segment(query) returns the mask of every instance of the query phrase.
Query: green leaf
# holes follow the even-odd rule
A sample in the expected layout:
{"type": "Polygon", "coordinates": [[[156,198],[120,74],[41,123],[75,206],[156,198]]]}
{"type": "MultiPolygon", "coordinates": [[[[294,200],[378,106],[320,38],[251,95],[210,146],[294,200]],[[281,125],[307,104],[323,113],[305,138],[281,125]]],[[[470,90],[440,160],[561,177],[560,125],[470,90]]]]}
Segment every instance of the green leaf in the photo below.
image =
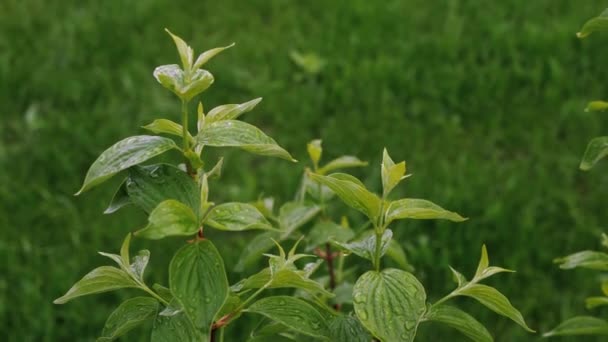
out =
{"type": "Polygon", "coordinates": [[[581,170],[588,170],[592,168],[596,163],[607,155],[608,155],[608,136],[603,137],[597,137],[591,140],[588,145],[579,166],[581,170]]]}
{"type": "Polygon", "coordinates": [[[219,147],[237,147],[252,153],[268,156],[277,157],[291,161],[295,161],[289,153],[278,145],[275,140],[269,137],[256,127],[245,122],[234,120],[225,120],[208,124],[197,136],[198,143],[210,146],[219,147]]]}
{"type": "Polygon", "coordinates": [[[303,300],[287,296],[276,296],[274,297],[269,297],[259,300],[251,305],[246,311],[261,314],[286,326],[296,331],[306,335],[315,337],[326,338],[330,336],[329,328],[324,317],[314,306],[303,300]]]}
{"type": "Polygon", "coordinates": [[[163,65],[156,68],[153,73],[154,76],[160,84],[174,93],[183,100],[188,101],[208,88],[214,82],[214,78],[212,74],[206,70],[200,69],[195,70],[191,73],[189,82],[186,82],[186,78],[183,70],[178,65],[173,64],[169,65],[163,65]]]}
{"type": "Polygon", "coordinates": [[[205,223],[217,229],[231,231],[241,231],[253,229],[259,229],[272,230],[274,229],[266,219],[263,214],[258,211],[254,206],[245,203],[231,202],[229,203],[225,203],[212,208],[206,218],[205,223]]]}
{"type": "Polygon", "coordinates": [[[369,218],[373,221],[380,213],[381,201],[378,196],[367,190],[360,181],[349,175],[339,173],[335,173],[327,176],[311,173],[308,175],[315,181],[327,186],[332,190],[349,206],[364,213],[369,218]]]}
{"type": "Polygon", "coordinates": [[[319,203],[323,203],[327,202],[334,197],[335,193],[331,189],[325,185],[316,182],[311,179],[308,174],[304,174],[302,181],[305,192],[309,194],[313,199],[319,203]]]}
{"type": "Polygon", "coordinates": [[[138,286],[129,276],[126,272],[118,268],[110,266],[102,266],[95,269],[86,275],[69,289],[63,296],[54,300],[53,304],[63,304],[73,299],[81,296],[105,292],[111,291],[123,288],[138,287],[138,286]]]}
{"type": "Polygon", "coordinates": [[[414,272],[414,268],[408,261],[405,252],[397,240],[391,239],[386,250],[386,256],[390,258],[397,263],[400,268],[410,272],[414,272]]]}
{"type": "Polygon", "coordinates": [[[535,332],[527,326],[521,314],[517,309],[513,307],[509,300],[501,293],[496,289],[486,285],[478,284],[468,284],[458,291],[459,295],[467,296],[475,299],[491,310],[512,320],[530,332],[535,332]]]}
{"type": "Polygon", "coordinates": [[[398,269],[386,269],[381,272],[369,271],[362,275],[357,281],[353,290],[355,312],[362,324],[377,338],[383,342],[406,341],[413,341],[419,324],[424,315],[426,308],[426,295],[424,287],[412,274],[398,269]]]}
{"type": "Polygon", "coordinates": [[[515,271],[493,266],[489,266],[489,260],[486,245],[485,247],[485,243],[482,247],[481,257],[474,277],[475,281],[479,281],[483,279],[487,278],[495,274],[503,272],[515,272],[515,271]]]}
{"type": "Polygon", "coordinates": [[[228,46],[215,48],[208,50],[200,54],[194,63],[192,69],[198,69],[206,63],[212,58],[223,51],[234,46],[236,44],[234,43],[233,43],[229,45],[228,46]]]}
{"type": "Polygon", "coordinates": [[[588,309],[592,309],[600,306],[604,306],[608,305],[608,297],[603,296],[605,297],[590,297],[585,300],[586,308],[588,309]]]}
{"type": "Polygon", "coordinates": [[[320,213],[321,207],[312,203],[298,202],[287,202],[280,208],[278,219],[281,231],[283,232],[282,237],[286,238],[292,234],[293,232],[307,223],[320,213]]]}
{"type": "Polygon", "coordinates": [[[395,164],[389,155],[385,147],[383,154],[383,158],[381,166],[382,183],[383,187],[383,192],[384,196],[388,195],[401,180],[405,178],[406,169],[406,165],[405,161],[395,164]]]}
{"type": "Polygon", "coordinates": [[[167,200],[160,203],[151,213],[148,219],[149,223],[146,227],[134,233],[136,236],[151,239],[161,239],[170,236],[186,236],[195,234],[199,228],[196,216],[192,210],[186,205],[175,200],[167,200]]]}
{"type": "Polygon", "coordinates": [[[128,177],[126,181],[126,190],[132,202],[150,214],[161,202],[168,200],[175,200],[184,204],[190,208],[197,216],[200,209],[200,198],[198,186],[192,178],[180,169],[168,164],[155,164],[147,166],[137,166],[130,168],[128,177]]]}
{"type": "Polygon", "coordinates": [[[168,302],[170,302],[173,300],[173,296],[169,288],[166,287],[157,283],[154,283],[152,287],[157,294],[162,298],[168,302]]]}
{"type": "Polygon", "coordinates": [[[453,275],[453,280],[457,283],[459,288],[467,284],[467,281],[466,277],[456,270],[450,266],[450,269],[453,275]]]}
{"type": "Polygon", "coordinates": [[[367,166],[369,164],[366,162],[361,160],[356,157],[352,156],[342,156],[329,162],[318,170],[317,173],[323,175],[327,174],[329,172],[334,171],[339,169],[359,167],[367,166]]]}
{"type": "Polygon", "coordinates": [[[592,101],[591,103],[590,101],[585,109],[585,111],[589,112],[590,111],[604,111],[608,109],[608,102],[602,101],[592,101]]]}
{"type": "Polygon", "coordinates": [[[432,306],[430,310],[425,317],[428,321],[432,321],[441,323],[451,327],[459,331],[472,340],[476,342],[492,342],[493,338],[486,328],[474,318],[465,312],[455,307],[446,305],[441,305],[437,306],[432,306]]]}
{"type": "Polygon", "coordinates": [[[235,120],[243,114],[248,112],[254,109],[262,100],[262,98],[257,98],[250,101],[240,104],[228,104],[219,106],[212,109],[207,115],[205,119],[206,126],[212,123],[225,120],[235,120]]]}
{"type": "Polygon", "coordinates": [[[104,214],[109,214],[113,213],[126,206],[133,203],[128,195],[126,188],[126,179],[119,187],[115,193],[110,203],[106,209],[105,208],[104,214]]]}
{"type": "Polygon", "coordinates": [[[179,36],[175,35],[167,29],[165,27],[165,30],[172,38],[175,43],[179,55],[184,69],[189,70],[192,65],[193,55],[193,51],[191,47],[181,38],[179,36]]]}
{"type": "Polygon", "coordinates": [[[177,341],[182,342],[195,342],[208,341],[209,337],[203,334],[196,329],[191,321],[182,310],[166,315],[161,312],[156,316],[153,327],[151,337],[151,342],[173,342],[177,341]]]}
{"type": "Polygon", "coordinates": [[[608,8],[597,17],[591,19],[586,22],[581,29],[577,34],[577,37],[582,39],[588,36],[592,33],[597,31],[606,30],[608,29],[608,8]]]}
{"type": "Polygon", "coordinates": [[[307,144],[307,151],[310,158],[314,166],[315,170],[318,168],[318,162],[320,161],[322,154],[323,149],[322,148],[322,140],[318,139],[314,139],[316,140],[313,140],[307,144]]]}
{"type": "Polygon", "coordinates": [[[181,248],[175,255],[170,264],[169,273],[170,287],[175,299],[177,299],[196,328],[205,336],[205,340],[209,340],[209,336],[214,319],[228,297],[229,288],[223,261],[215,246],[208,240],[199,240],[181,248]]]}
{"type": "Polygon", "coordinates": [[[317,247],[322,246],[333,240],[342,243],[344,243],[354,237],[354,232],[349,228],[337,224],[331,221],[321,221],[316,224],[313,227],[307,235],[309,243],[308,244],[307,250],[312,250],[317,247]]]}
{"type": "MultiPolygon", "coordinates": [[[[357,239],[348,243],[344,243],[337,241],[333,240],[332,243],[337,246],[351,253],[353,253],[361,257],[369,260],[374,261],[375,257],[376,239],[376,235],[372,232],[368,232],[368,233],[357,239]]],[[[384,255],[389,247],[389,245],[393,235],[393,233],[390,229],[386,229],[382,235],[381,244],[381,251],[380,256],[384,255]]]]}
{"type": "Polygon", "coordinates": [[[123,241],[120,251],[121,260],[123,265],[129,265],[130,261],[130,255],[129,251],[130,247],[130,243],[132,236],[131,232],[130,234],[129,232],[123,241]]]}
{"type": "MultiPolygon", "coordinates": [[[[151,123],[143,127],[143,128],[155,133],[159,134],[161,133],[168,134],[180,137],[183,137],[183,129],[182,125],[167,119],[156,119],[151,123]]],[[[191,134],[187,131],[188,140],[193,143],[193,138],[191,134]]]]}
{"type": "Polygon", "coordinates": [[[357,318],[350,315],[338,315],[330,322],[329,329],[331,333],[331,342],[368,342],[372,339],[370,335],[361,324],[357,318]]]}
{"type": "Polygon", "coordinates": [[[105,181],[117,173],[130,167],[139,164],[167,151],[171,149],[179,149],[173,140],[163,137],[142,135],[127,138],[118,142],[103,152],[91,166],[88,171],[82,187],[76,194],[77,195],[105,181]]]}
{"type": "Polygon", "coordinates": [[[280,234],[276,232],[267,232],[257,236],[247,244],[240,256],[237,264],[235,267],[235,272],[243,272],[247,268],[253,265],[256,261],[260,259],[263,253],[271,249],[274,245],[273,239],[280,239],[280,234]]]}
{"type": "Polygon", "coordinates": [[[108,318],[103,329],[101,337],[96,340],[99,342],[105,342],[112,341],[134,328],[142,324],[146,321],[154,319],[158,310],[159,304],[156,299],[149,297],[137,297],[126,300],[118,306],[118,307],[108,318]]]}
{"type": "Polygon", "coordinates": [[[559,267],[563,269],[584,268],[604,271],[608,270],[608,254],[602,252],[590,251],[581,251],[562,258],[555,259],[554,262],[560,264],[559,267]]]}
{"type": "Polygon", "coordinates": [[[608,335],[608,322],[598,318],[587,316],[579,316],[566,320],[549,332],[543,334],[543,337],[559,336],[582,335],[608,335]]]}
{"type": "Polygon", "coordinates": [[[130,273],[134,276],[134,278],[138,280],[143,283],[143,278],[145,270],[149,261],[150,255],[149,250],[141,250],[132,260],[132,262],[129,268],[130,273]]]}
{"type": "Polygon", "coordinates": [[[460,222],[467,219],[454,212],[448,211],[433,203],[427,200],[419,199],[399,199],[401,200],[391,201],[386,212],[385,220],[386,226],[394,220],[403,219],[444,219],[456,222],[460,222]]]}

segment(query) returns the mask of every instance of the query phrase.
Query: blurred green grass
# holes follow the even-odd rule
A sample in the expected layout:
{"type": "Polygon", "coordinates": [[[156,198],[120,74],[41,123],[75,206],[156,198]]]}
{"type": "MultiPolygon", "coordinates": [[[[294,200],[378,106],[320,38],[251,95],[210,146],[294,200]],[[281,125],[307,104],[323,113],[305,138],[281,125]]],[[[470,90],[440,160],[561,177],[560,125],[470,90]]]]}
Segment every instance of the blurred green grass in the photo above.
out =
{"type": "MultiPolygon", "coordinates": [[[[605,117],[582,112],[587,101],[606,97],[608,37],[600,34],[581,42],[573,35],[583,22],[607,6],[604,1],[514,0],[496,2],[460,1],[273,1],[77,1],[5,0],[0,3],[0,222],[0,338],[4,341],[88,341],[97,336],[108,313],[130,293],[118,292],[87,298],[59,307],[50,303],[88,270],[106,261],[94,251],[115,251],[126,232],[141,226],[146,218],[130,209],[109,217],[101,214],[114,190],[111,184],[78,198],[73,197],[90,163],[107,147],[123,137],[143,132],[138,127],[160,117],[178,117],[178,102],[150,76],[154,66],[178,61],[171,42],[162,29],[166,27],[186,38],[197,51],[234,42],[238,45],[208,64],[217,81],[202,97],[206,107],[264,97],[262,104],[244,119],[262,127],[300,160],[305,160],[305,142],[322,137],[328,157],[348,153],[370,161],[370,166],[358,173],[370,187],[378,189],[380,152],[385,145],[396,160],[405,159],[413,176],[400,191],[411,197],[427,198],[472,218],[461,225],[438,222],[410,222],[394,227],[433,300],[452,287],[448,265],[473,273],[482,242],[487,244],[492,262],[519,271],[495,281],[536,329],[544,332],[568,316],[584,313],[583,298],[599,291],[597,275],[582,271],[562,272],[552,262],[553,258],[579,250],[598,247],[597,238],[608,220],[603,200],[608,181],[605,163],[585,174],[577,170],[578,162],[588,140],[608,130],[605,117]],[[316,53],[327,62],[318,77],[306,77],[288,58],[292,50],[316,53]]],[[[225,174],[214,190],[216,200],[252,200],[262,192],[287,201],[295,190],[303,166],[249,156],[241,152],[221,151],[227,155],[225,174]]],[[[475,316],[488,325],[499,341],[536,340],[508,321],[467,302],[475,316]]],[[[180,241],[138,242],[134,248],[145,246],[153,251],[149,280],[165,282],[167,261],[180,241]]],[[[218,238],[228,264],[233,264],[243,240],[239,234],[218,238]]],[[[458,339],[450,330],[422,328],[421,340],[458,339]]]]}

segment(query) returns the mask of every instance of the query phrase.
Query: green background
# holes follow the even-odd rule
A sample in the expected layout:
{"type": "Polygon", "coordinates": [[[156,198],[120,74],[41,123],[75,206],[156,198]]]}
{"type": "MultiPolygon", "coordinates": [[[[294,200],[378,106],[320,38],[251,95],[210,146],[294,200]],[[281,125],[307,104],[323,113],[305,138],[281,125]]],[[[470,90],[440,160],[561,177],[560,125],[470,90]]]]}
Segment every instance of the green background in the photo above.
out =
{"type": "MultiPolygon", "coordinates": [[[[93,267],[110,262],[95,251],[116,252],[126,232],[142,227],[146,218],[131,208],[112,215],[101,215],[120,179],[75,199],[72,195],[79,187],[87,169],[99,153],[119,139],[144,132],[138,127],[165,116],[179,121],[178,101],[151,77],[155,66],[179,61],[164,26],[185,38],[198,51],[234,42],[238,44],[206,65],[217,79],[202,99],[206,108],[263,97],[263,102],[243,119],[261,127],[300,160],[306,160],[305,144],[313,138],[322,138],[326,158],[353,153],[371,165],[354,173],[378,191],[381,150],[386,146],[395,160],[406,160],[412,177],[397,191],[402,195],[428,199],[471,218],[466,223],[411,221],[393,227],[433,301],[453,287],[448,264],[470,276],[474,271],[482,242],[487,244],[492,263],[517,270],[516,274],[496,276],[491,282],[507,295],[534,329],[545,332],[567,317],[585,313],[584,297],[600,293],[597,272],[559,270],[551,260],[578,250],[599,248],[598,238],[608,220],[603,194],[608,182],[606,162],[584,174],[577,166],[588,139],[608,131],[604,115],[583,112],[587,101],[606,97],[608,36],[599,34],[580,42],[574,34],[584,21],[604,10],[606,1],[532,0],[478,1],[284,1],[168,1],[76,1],[2,0],[0,10],[0,341],[90,341],[99,335],[105,318],[121,300],[134,294],[127,291],[87,297],[59,307],[50,303],[93,267]],[[306,76],[288,56],[293,50],[316,53],[327,62],[319,76],[306,76]]],[[[305,165],[252,156],[239,151],[220,150],[226,158],[225,173],[211,192],[216,201],[256,199],[260,193],[275,195],[279,203],[291,199],[305,165]]],[[[466,299],[460,303],[491,330],[498,341],[536,340],[515,324],[466,299]]],[[[177,239],[163,242],[136,241],[134,248],[150,248],[152,259],[147,278],[165,283],[167,260],[182,241],[177,239]]],[[[251,234],[214,235],[229,267],[234,264],[240,248],[251,234]]],[[[420,340],[458,340],[462,337],[450,330],[422,328],[420,340]]],[[[136,340],[145,330],[139,330],[126,340],[136,340]]]]}

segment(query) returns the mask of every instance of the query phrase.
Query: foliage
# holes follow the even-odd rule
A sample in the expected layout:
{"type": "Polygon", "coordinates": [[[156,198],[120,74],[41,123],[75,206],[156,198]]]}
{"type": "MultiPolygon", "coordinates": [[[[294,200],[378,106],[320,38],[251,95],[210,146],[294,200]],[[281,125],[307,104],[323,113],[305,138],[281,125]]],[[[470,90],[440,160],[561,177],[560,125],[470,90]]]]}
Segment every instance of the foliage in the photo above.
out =
{"type": "Polygon", "coordinates": [[[181,146],[171,139],[158,136],[133,136],[120,141],[104,151],[90,167],[78,195],[125,171],[128,175],[122,182],[107,212],[112,213],[131,203],[149,214],[147,226],[127,235],[118,254],[100,253],[114,261],[119,267],[101,266],[87,274],[54,303],[62,304],[81,296],[127,288],[139,289],[151,297],[135,297],[124,302],[110,315],[99,341],[113,340],[146,321],[152,321],[151,341],[194,341],[223,339],[225,329],[246,313],[257,314],[269,319],[270,323],[263,321],[251,335],[257,337],[276,335],[297,340],[303,337],[326,341],[351,341],[369,334],[382,341],[413,341],[420,323],[427,321],[442,323],[455,328],[476,341],[492,341],[492,337],[484,327],[471,316],[443,303],[457,296],[471,297],[493,311],[511,319],[530,332],[521,314],[498,289],[478,283],[497,273],[510,271],[490,265],[485,245],[475,275],[470,281],[452,269],[459,287],[432,305],[427,301],[425,288],[413,274],[402,269],[381,267],[385,253],[408,270],[405,253],[393,239],[389,225],[399,219],[443,219],[460,223],[466,219],[427,200],[408,198],[390,200],[391,191],[407,177],[405,161],[395,163],[385,149],[381,165],[382,195],[374,194],[357,178],[337,170],[368,165],[356,157],[344,155],[320,166],[323,149],[320,139],[310,142],[307,148],[313,167],[305,171],[295,200],[282,205],[276,214],[270,199],[249,203],[230,202],[219,204],[209,201],[210,180],[222,172],[222,159],[209,169],[201,157],[204,147],[236,147],[252,153],[295,161],[289,153],[258,128],[236,119],[259,103],[259,99],[240,104],[218,106],[205,114],[202,103],[198,103],[196,132],[193,136],[188,128],[189,102],[213,84],[214,76],[202,67],[210,59],[233,45],[202,52],[195,60],[193,49],[179,37],[166,30],[175,42],[182,65],[164,65],[155,69],[154,75],[158,82],[181,99],[182,119],[180,124],[162,118],[144,127],[154,133],[177,136],[181,146]],[[256,229],[269,231],[254,239],[241,257],[240,268],[250,270],[249,263],[276,244],[279,255],[267,254],[269,266],[229,287],[224,259],[206,235],[207,227],[233,232],[256,229]],[[130,257],[131,236],[156,240],[168,237],[189,236],[190,240],[176,252],[169,266],[169,285],[147,286],[144,275],[151,253],[145,249],[130,257]],[[332,221],[328,208],[330,200],[335,197],[364,214],[370,223],[353,230],[344,217],[340,224],[332,221]],[[159,155],[174,150],[179,151],[184,161],[176,167],[166,164],[140,165],[159,155]],[[351,253],[371,261],[372,269],[362,274],[358,268],[344,270],[344,260],[351,253]],[[274,295],[259,298],[267,289],[296,289],[292,296],[274,295]],[[304,238],[315,255],[297,253],[298,245],[304,238]],[[315,275],[323,261],[326,265],[327,281],[315,275]],[[317,220],[309,235],[300,231],[311,220],[317,220]],[[280,243],[296,239],[294,246],[286,253],[280,243]],[[300,259],[316,259],[300,267],[300,259]]]}
{"type": "MultiPolygon", "coordinates": [[[[577,316],[564,321],[552,330],[544,334],[545,337],[558,336],[581,335],[608,335],[608,321],[598,318],[587,316],[577,316]]],[[[587,250],[575,253],[568,256],[556,259],[555,262],[560,264],[560,268],[565,269],[583,268],[604,271],[608,270],[608,253],[587,250]]],[[[584,154],[580,166],[580,170],[589,170],[600,160],[608,154],[608,137],[597,137],[590,141],[584,154]]],[[[588,20],[577,34],[580,39],[584,38],[596,31],[608,30],[608,8],[597,17],[588,20]]],[[[602,288],[603,296],[590,297],[586,299],[586,305],[587,309],[593,309],[604,305],[608,305],[608,281],[603,281],[602,288]]],[[[608,109],[608,103],[601,101],[592,101],[586,107],[585,111],[603,111],[608,109]]],[[[608,236],[602,233],[602,243],[604,247],[608,248],[608,236]]]]}

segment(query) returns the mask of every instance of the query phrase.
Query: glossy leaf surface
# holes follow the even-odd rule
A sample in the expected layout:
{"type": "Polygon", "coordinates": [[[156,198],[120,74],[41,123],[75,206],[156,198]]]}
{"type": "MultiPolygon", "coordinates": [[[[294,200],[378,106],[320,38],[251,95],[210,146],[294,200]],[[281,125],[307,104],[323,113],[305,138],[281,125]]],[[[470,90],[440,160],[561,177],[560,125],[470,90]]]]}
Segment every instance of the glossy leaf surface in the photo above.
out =
{"type": "Polygon", "coordinates": [[[208,335],[215,317],[222,307],[228,296],[229,289],[223,261],[215,246],[208,240],[199,240],[183,247],[177,252],[170,263],[169,272],[169,278],[171,291],[197,329],[209,339],[208,335]]]}
{"type": "Polygon", "coordinates": [[[54,301],[55,304],[63,304],[73,299],[81,296],[105,292],[123,288],[138,287],[138,286],[129,276],[126,272],[118,268],[110,266],[102,266],[95,269],[86,275],[69,289],[66,294],[54,301]]]}
{"type": "Polygon", "coordinates": [[[199,228],[197,219],[193,211],[189,207],[182,203],[174,200],[167,200],[160,203],[151,213],[148,219],[149,223],[146,227],[134,233],[136,236],[151,239],[161,239],[170,236],[186,236],[195,234],[199,228]]]}
{"type": "Polygon", "coordinates": [[[253,229],[263,229],[270,230],[274,229],[266,219],[263,214],[258,211],[255,206],[246,203],[230,202],[213,207],[206,218],[205,223],[210,226],[217,229],[231,231],[241,231],[253,229]]]}
{"type": "Polygon", "coordinates": [[[100,338],[97,339],[98,342],[106,342],[114,340],[134,328],[155,317],[157,313],[159,305],[158,301],[156,299],[149,297],[136,297],[127,300],[120,304],[114,312],[107,319],[100,338]]]}
{"type": "Polygon", "coordinates": [[[386,214],[385,222],[388,224],[394,220],[403,219],[444,219],[456,222],[467,220],[455,212],[448,211],[433,203],[427,200],[419,199],[401,199],[390,202],[386,214]]]}
{"type": "Polygon", "coordinates": [[[592,168],[597,162],[608,155],[608,137],[598,137],[591,140],[587,146],[580,164],[580,170],[588,170],[592,168]]]}
{"type": "Polygon", "coordinates": [[[589,316],[579,316],[566,320],[554,329],[542,335],[545,337],[558,336],[583,335],[608,335],[608,322],[602,319],[589,316]]]}
{"type": "Polygon", "coordinates": [[[277,157],[291,161],[295,161],[289,153],[278,145],[275,141],[256,127],[245,122],[234,120],[223,120],[211,124],[207,126],[198,134],[197,139],[198,142],[205,145],[219,147],[237,147],[252,153],[268,156],[277,157]]]}
{"type": "Polygon", "coordinates": [[[423,286],[412,274],[398,269],[386,269],[381,272],[369,271],[361,276],[357,281],[353,290],[355,312],[362,324],[377,338],[383,342],[413,341],[415,337],[419,323],[426,312],[426,294],[423,286]]]}
{"type": "Polygon", "coordinates": [[[485,327],[469,314],[455,307],[447,305],[441,305],[432,307],[425,317],[427,320],[437,322],[451,327],[459,331],[472,340],[476,342],[492,342],[493,338],[485,327]]]}
{"type": "Polygon", "coordinates": [[[240,104],[228,104],[219,106],[212,109],[207,115],[204,122],[208,125],[218,121],[229,120],[235,120],[243,114],[248,112],[252,110],[261,102],[262,98],[256,98],[256,99],[240,104]]]}
{"type": "Polygon", "coordinates": [[[263,315],[303,334],[315,337],[327,338],[330,334],[325,318],[314,306],[303,300],[287,296],[277,296],[273,297],[269,297],[259,300],[250,306],[247,311],[263,315]]]}
{"type": "Polygon", "coordinates": [[[77,195],[92,188],[108,179],[117,173],[130,167],[139,164],[148,160],[171,149],[177,149],[177,145],[170,139],[162,137],[142,135],[127,138],[118,142],[103,152],[91,166],[86,175],[82,188],[78,191],[77,195]]]}

